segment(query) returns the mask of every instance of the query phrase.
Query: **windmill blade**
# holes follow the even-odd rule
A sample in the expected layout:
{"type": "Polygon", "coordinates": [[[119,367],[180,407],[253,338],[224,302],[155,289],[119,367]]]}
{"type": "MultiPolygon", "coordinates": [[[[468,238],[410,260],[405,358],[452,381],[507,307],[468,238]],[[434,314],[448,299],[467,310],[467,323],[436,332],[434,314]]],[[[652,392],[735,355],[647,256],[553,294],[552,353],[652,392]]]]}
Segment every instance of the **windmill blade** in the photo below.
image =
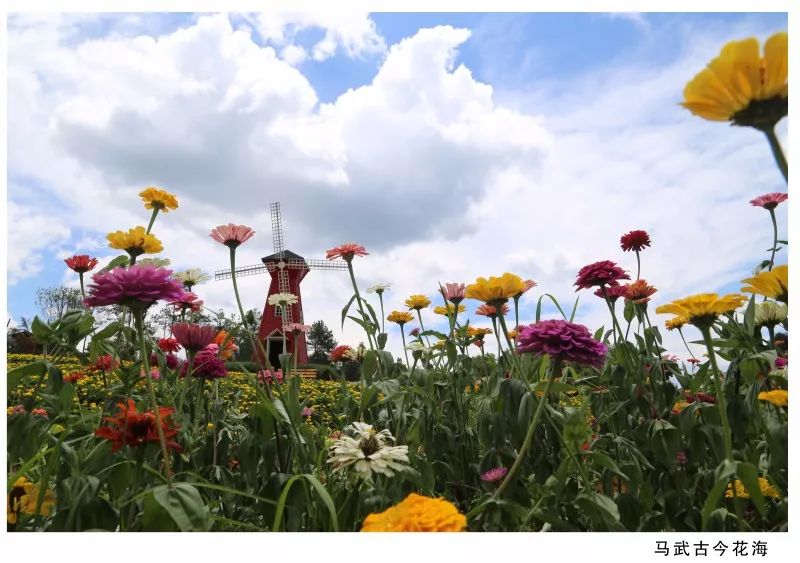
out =
{"type": "Polygon", "coordinates": [[[308,269],[321,270],[348,270],[347,264],[342,261],[332,261],[316,259],[305,259],[304,261],[308,268],[308,269]]]}
{"type": "Polygon", "coordinates": [[[280,202],[272,202],[270,206],[271,223],[273,236],[273,245],[275,254],[279,254],[279,258],[283,258],[284,247],[282,223],[280,208],[280,202]]]}
{"type": "MultiPolygon", "coordinates": [[[[236,276],[239,277],[255,275],[267,272],[268,268],[263,264],[257,264],[255,265],[245,266],[236,268],[236,276]]],[[[230,279],[232,276],[230,268],[225,270],[216,270],[214,276],[215,281],[230,279]]]]}

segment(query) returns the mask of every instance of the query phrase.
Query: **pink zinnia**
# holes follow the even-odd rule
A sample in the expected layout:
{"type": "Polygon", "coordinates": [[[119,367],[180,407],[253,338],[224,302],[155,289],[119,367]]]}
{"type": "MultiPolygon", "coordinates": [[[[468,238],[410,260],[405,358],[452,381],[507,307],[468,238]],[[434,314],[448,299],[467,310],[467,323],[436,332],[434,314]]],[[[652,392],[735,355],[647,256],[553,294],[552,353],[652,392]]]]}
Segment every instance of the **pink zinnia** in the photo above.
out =
{"type": "Polygon", "coordinates": [[[304,407],[301,412],[301,416],[306,417],[311,417],[314,413],[314,409],[309,407],[304,407]]]}
{"type": "Polygon", "coordinates": [[[95,258],[92,258],[87,255],[75,255],[64,260],[67,266],[75,272],[80,274],[85,273],[95,268],[99,261],[95,258]]]}
{"type": "Polygon", "coordinates": [[[409,333],[410,335],[416,337],[420,335],[421,330],[419,327],[415,327],[409,331],[409,333]]]}
{"type": "Polygon", "coordinates": [[[458,305],[465,297],[465,283],[446,283],[443,288],[443,296],[449,301],[456,305],[458,305]]]}
{"type": "Polygon", "coordinates": [[[197,295],[191,292],[186,292],[178,299],[171,301],[170,304],[177,310],[191,310],[191,312],[197,312],[201,310],[204,304],[204,301],[200,300],[197,295]]]}
{"type": "Polygon", "coordinates": [[[83,302],[88,306],[122,305],[134,308],[147,307],[160,300],[172,301],[181,298],[184,293],[181,282],[172,278],[172,270],[148,265],[135,265],[127,268],[120,267],[104,272],[100,272],[92,276],[92,282],[88,288],[89,295],[83,302]]]}
{"type": "Polygon", "coordinates": [[[612,285],[621,280],[629,280],[630,276],[626,273],[618,266],[614,262],[606,260],[587,265],[580,269],[576,281],[574,285],[578,288],[576,291],[593,287],[598,286],[612,285]]]}
{"type": "Polygon", "coordinates": [[[263,370],[259,371],[257,375],[259,381],[263,383],[270,384],[274,381],[277,383],[282,383],[283,379],[283,374],[281,368],[276,370],[263,370]]]}
{"type": "Polygon", "coordinates": [[[308,333],[311,327],[308,325],[304,325],[300,323],[290,323],[283,326],[282,328],[284,332],[299,333],[308,333]]]}
{"type": "MultiPolygon", "coordinates": [[[[613,303],[619,298],[625,296],[627,291],[628,285],[620,285],[615,282],[611,285],[605,288],[606,294],[609,300],[613,303]]],[[[599,288],[593,293],[599,298],[604,299],[603,289],[599,288]]]]}
{"type": "Polygon", "coordinates": [[[234,249],[251,238],[256,233],[249,226],[230,224],[218,226],[211,231],[210,235],[214,240],[234,249]]]}
{"type": "Polygon", "coordinates": [[[777,357],[775,360],[775,364],[776,368],[781,369],[786,367],[788,363],[788,359],[783,357],[777,357]]]}
{"type": "Polygon", "coordinates": [[[31,414],[45,418],[49,418],[49,416],[47,412],[44,408],[36,408],[31,411],[31,414]]]}
{"type": "Polygon", "coordinates": [[[353,348],[347,345],[338,345],[330,352],[329,357],[330,361],[335,362],[349,359],[345,354],[353,348]]]}
{"type": "Polygon", "coordinates": [[[203,349],[213,342],[218,331],[213,327],[208,325],[200,325],[185,323],[177,323],[171,326],[172,333],[180,344],[188,351],[195,352],[203,349]]]}
{"type": "Polygon", "coordinates": [[[639,252],[645,247],[649,247],[651,242],[648,233],[642,230],[634,230],[623,235],[620,239],[621,247],[623,251],[634,251],[639,252]]]}
{"type": "Polygon", "coordinates": [[[569,361],[599,368],[602,367],[607,350],[606,346],[593,338],[585,326],[562,320],[544,320],[522,328],[519,332],[517,339],[517,353],[529,352],[538,356],[546,354],[552,358],[562,361],[569,361]]]}
{"type": "Polygon", "coordinates": [[[180,349],[180,345],[176,338],[160,338],[158,341],[158,348],[164,352],[178,352],[180,349]]]}
{"type": "Polygon", "coordinates": [[[781,203],[788,199],[788,193],[775,192],[762,195],[750,201],[753,206],[758,206],[768,210],[774,209],[781,203]]]}
{"type": "Polygon", "coordinates": [[[340,257],[349,263],[353,258],[355,256],[366,256],[368,253],[364,247],[355,243],[346,243],[330,249],[326,252],[326,258],[329,260],[333,260],[340,257]]]}
{"type": "MultiPolygon", "coordinates": [[[[483,304],[476,309],[475,313],[478,315],[485,316],[490,318],[494,318],[498,316],[497,309],[493,305],[483,304]]],[[[509,308],[508,304],[504,303],[501,308],[502,314],[505,315],[509,313],[509,308]]]]}
{"type": "Polygon", "coordinates": [[[501,481],[506,475],[508,471],[507,467],[500,467],[492,468],[481,475],[481,480],[488,483],[492,483],[501,481]]]}
{"type": "MultiPolygon", "coordinates": [[[[207,379],[217,379],[227,376],[227,371],[224,360],[221,359],[218,354],[219,348],[217,344],[209,344],[195,355],[192,365],[192,375],[195,377],[201,377],[207,379]]],[[[188,369],[188,360],[181,367],[180,377],[185,377],[188,369]]]]}

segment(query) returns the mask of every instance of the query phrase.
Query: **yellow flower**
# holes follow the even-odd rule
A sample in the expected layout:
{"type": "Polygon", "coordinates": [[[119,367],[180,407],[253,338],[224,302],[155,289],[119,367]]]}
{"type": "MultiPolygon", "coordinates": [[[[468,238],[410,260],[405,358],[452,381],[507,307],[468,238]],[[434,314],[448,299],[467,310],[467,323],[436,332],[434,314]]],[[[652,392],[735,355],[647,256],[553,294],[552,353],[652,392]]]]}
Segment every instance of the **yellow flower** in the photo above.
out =
{"type": "Polygon", "coordinates": [[[424,295],[414,294],[405,300],[405,304],[409,309],[414,310],[420,310],[428,307],[431,303],[430,299],[424,295]]]}
{"type": "Polygon", "coordinates": [[[467,332],[468,336],[472,338],[482,338],[487,335],[492,334],[492,329],[486,328],[478,328],[471,326],[467,326],[467,332]]]}
{"type": "Polygon", "coordinates": [[[758,399],[760,400],[769,402],[776,406],[781,407],[788,407],[788,390],[773,390],[766,392],[760,392],[758,395],[758,399]]]}
{"type": "Polygon", "coordinates": [[[396,323],[402,326],[404,324],[409,322],[413,320],[414,318],[413,314],[405,311],[392,311],[387,317],[388,321],[396,323]]]}
{"type": "Polygon", "coordinates": [[[691,404],[687,402],[682,400],[678,400],[673,407],[671,412],[674,414],[678,414],[684,410],[684,409],[690,405],[691,404]]]}
{"type": "Polygon", "coordinates": [[[508,331],[507,332],[507,336],[510,340],[514,340],[518,337],[518,333],[517,329],[512,329],[508,331]]]}
{"type": "Polygon", "coordinates": [[[764,44],[764,56],[760,55],[758,39],[752,38],[730,42],[723,47],[718,57],[714,59],[685,86],[683,106],[694,114],[709,120],[730,121],[738,125],[748,125],[758,128],[771,127],[788,113],[788,33],[781,32],[771,36],[764,44]]]}
{"type": "Polygon", "coordinates": [[[664,322],[667,330],[681,329],[680,328],[689,322],[689,318],[682,316],[677,316],[664,322]]]}
{"type": "MultiPolygon", "coordinates": [[[[23,476],[16,480],[7,496],[7,522],[10,524],[17,524],[19,513],[35,514],[39,491],[39,487],[23,476]]],[[[45,516],[49,515],[55,503],[55,498],[51,490],[47,488],[42,502],[39,513],[45,516]]]]}
{"type": "Polygon", "coordinates": [[[504,302],[525,290],[524,283],[520,277],[510,273],[505,273],[499,277],[492,276],[487,279],[480,277],[474,283],[466,286],[465,297],[482,301],[495,306],[504,302]]]}
{"type": "Polygon", "coordinates": [[[118,231],[108,234],[107,238],[110,247],[115,249],[124,250],[134,257],[145,253],[157,253],[162,251],[163,247],[160,241],[154,236],[145,232],[145,228],[141,226],[130,229],[126,232],[122,231],[118,231]]]}
{"type": "Polygon", "coordinates": [[[720,297],[715,293],[699,294],[676,300],[671,303],[659,306],[655,312],[660,314],[672,313],[680,317],[686,317],[689,323],[699,327],[706,327],[712,324],[718,315],[732,312],[748,300],[745,296],[737,294],[730,294],[720,297]]]}
{"type": "Polygon", "coordinates": [[[178,202],[176,196],[161,189],[154,187],[148,187],[139,194],[143,201],[146,209],[158,209],[166,213],[167,212],[178,208],[178,202]]]}
{"type": "Polygon", "coordinates": [[[466,518],[452,503],[440,498],[431,498],[411,493],[404,501],[382,512],[370,514],[364,520],[361,531],[366,532],[454,532],[463,531],[467,524],[466,518]]]}
{"type": "MultiPolygon", "coordinates": [[[[436,306],[434,309],[434,313],[445,316],[449,316],[453,314],[454,306],[448,302],[447,307],[441,306],[436,306]]],[[[459,304],[457,310],[458,313],[462,313],[465,312],[466,308],[464,305],[459,304]]]]}
{"type": "MultiPolygon", "coordinates": [[[[736,497],[745,499],[750,498],[750,494],[741,481],[737,479],[733,485],[729,484],[725,494],[726,498],[734,498],[734,485],[735,489],[736,497]]],[[[763,477],[759,477],[758,480],[759,487],[764,497],[780,498],[780,494],[774,486],[770,484],[768,480],[763,477]]]]}
{"type": "Polygon", "coordinates": [[[753,293],[766,296],[788,304],[788,265],[783,265],[777,266],[771,271],[763,271],[753,277],[742,280],[742,283],[751,284],[741,288],[741,291],[747,293],[753,293]]]}

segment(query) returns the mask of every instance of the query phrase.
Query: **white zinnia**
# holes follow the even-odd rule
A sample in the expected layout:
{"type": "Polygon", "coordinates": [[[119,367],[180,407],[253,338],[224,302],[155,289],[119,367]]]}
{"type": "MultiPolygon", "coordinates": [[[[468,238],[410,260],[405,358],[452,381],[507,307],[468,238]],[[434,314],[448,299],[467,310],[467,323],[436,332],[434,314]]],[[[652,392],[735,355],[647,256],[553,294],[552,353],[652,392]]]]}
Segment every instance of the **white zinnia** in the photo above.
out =
{"type": "Polygon", "coordinates": [[[141,258],[137,260],[137,265],[152,265],[156,267],[165,267],[170,265],[171,261],[167,258],[141,258]]]}
{"type": "Polygon", "coordinates": [[[268,304],[272,306],[283,306],[292,305],[298,302],[298,298],[294,294],[286,293],[276,293],[268,296],[268,304]]]}
{"type": "Polygon", "coordinates": [[[391,283],[385,282],[383,283],[379,283],[372,286],[366,289],[366,293],[377,293],[380,295],[391,287],[391,283]]]}
{"type": "Polygon", "coordinates": [[[759,303],[755,305],[754,321],[757,326],[773,326],[786,320],[788,313],[788,307],[786,304],[782,304],[766,301],[768,302],[759,303]]]}
{"type": "Polygon", "coordinates": [[[210,280],[210,276],[197,267],[172,274],[174,278],[182,282],[184,285],[193,286],[204,282],[210,280]]]}
{"type": "Polygon", "coordinates": [[[351,435],[344,435],[334,441],[330,448],[330,454],[327,462],[333,465],[335,472],[350,466],[365,480],[370,481],[373,473],[382,474],[392,477],[395,472],[401,472],[409,468],[408,446],[393,446],[388,444],[395,441],[389,430],[376,431],[372,425],[360,422],[355,422],[344,430],[351,435]]]}

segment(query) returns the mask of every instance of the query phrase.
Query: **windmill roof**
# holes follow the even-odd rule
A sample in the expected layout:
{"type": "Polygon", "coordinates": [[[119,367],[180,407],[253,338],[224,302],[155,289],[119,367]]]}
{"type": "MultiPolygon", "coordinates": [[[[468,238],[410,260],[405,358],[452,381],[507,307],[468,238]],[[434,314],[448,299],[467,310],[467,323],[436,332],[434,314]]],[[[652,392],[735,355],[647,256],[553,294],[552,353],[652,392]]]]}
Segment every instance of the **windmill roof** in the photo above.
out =
{"type": "MultiPolygon", "coordinates": [[[[288,260],[292,259],[297,260],[304,260],[304,258],[293,252],[289,250],[283,250],[283,256],[284,260],[288,260]]],[[[262,258],[262,262],[265,263],[272,261],[280,261],[279,253],[275,253],[268,256],[262,258]]]]}

